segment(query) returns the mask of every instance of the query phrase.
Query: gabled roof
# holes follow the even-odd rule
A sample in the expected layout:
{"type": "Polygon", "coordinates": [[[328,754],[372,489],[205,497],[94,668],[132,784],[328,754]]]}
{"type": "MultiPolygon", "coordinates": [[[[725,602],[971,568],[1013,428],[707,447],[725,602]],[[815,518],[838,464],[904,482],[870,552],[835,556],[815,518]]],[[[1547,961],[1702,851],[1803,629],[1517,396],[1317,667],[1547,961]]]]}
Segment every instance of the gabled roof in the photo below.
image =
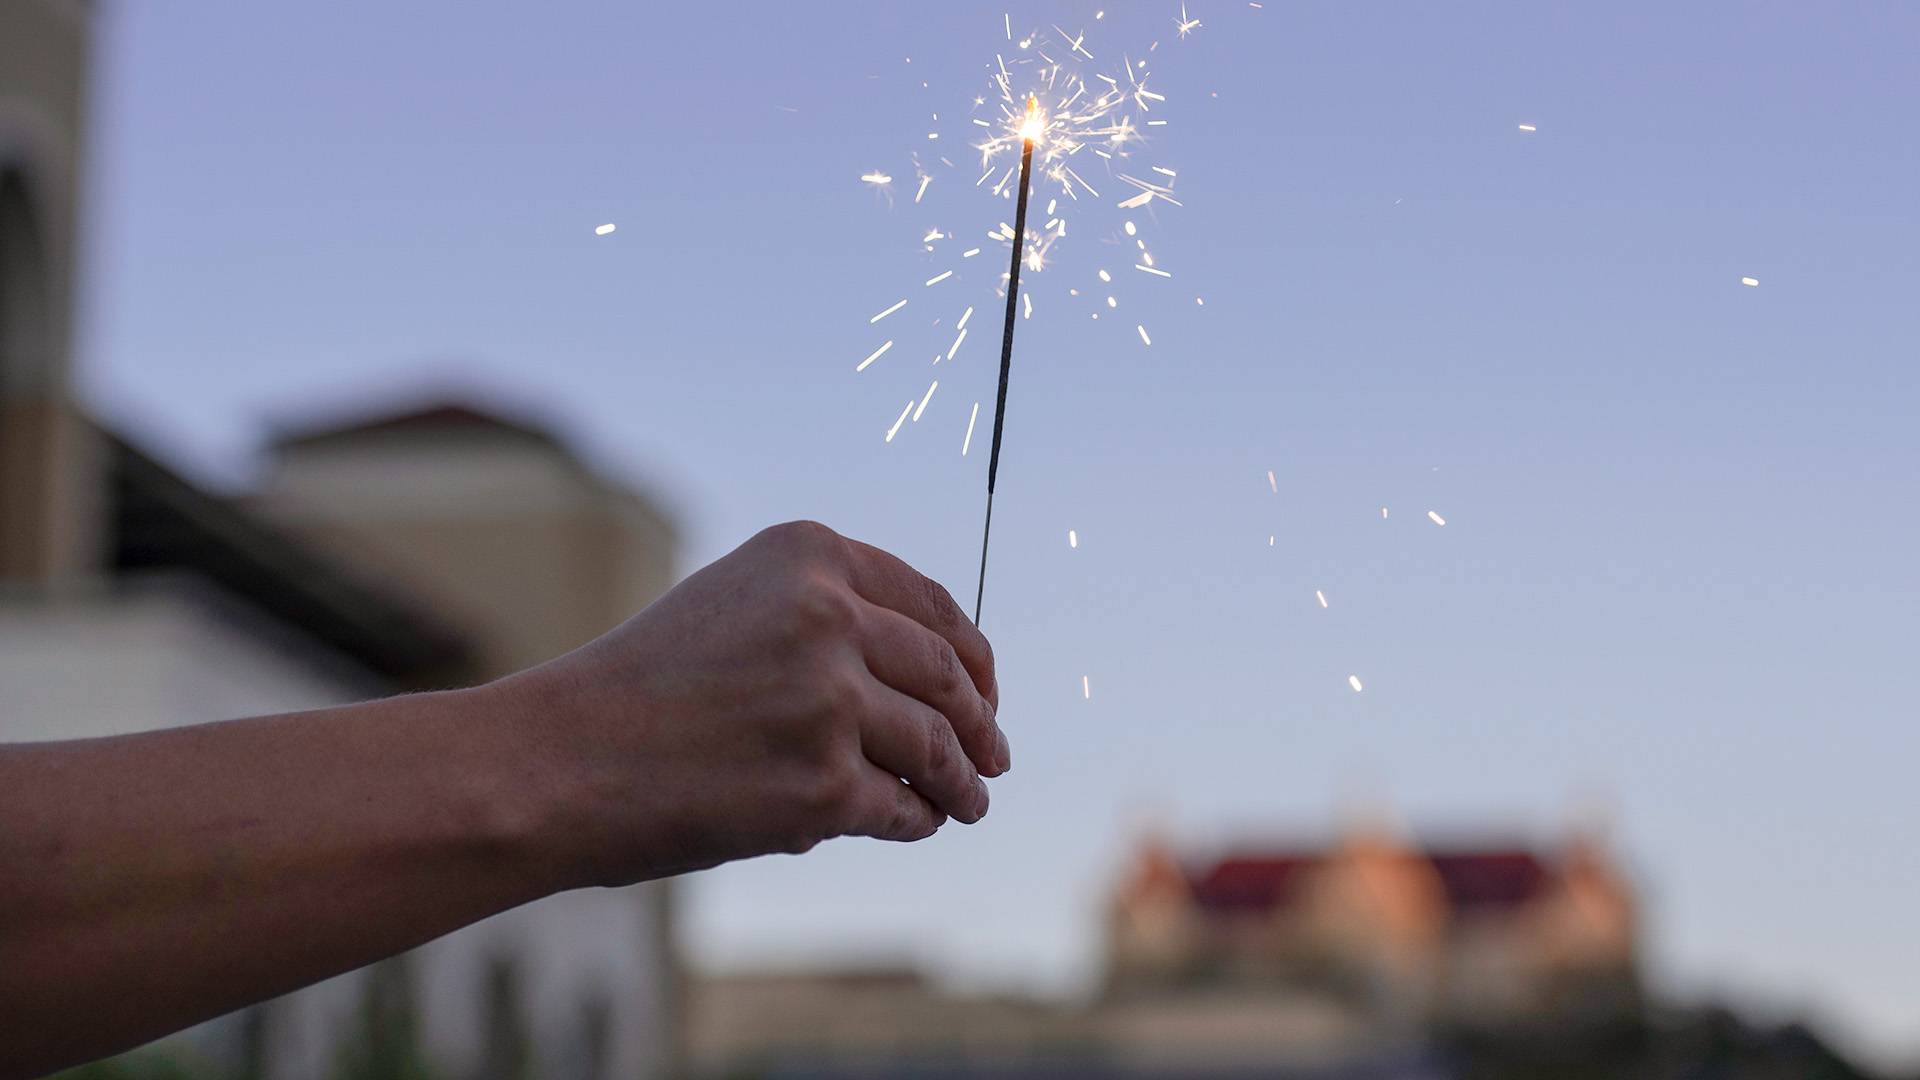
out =
{"type": "Polygon", "coordinates": [[[491,434],[543,445],[564,451],[564,445],[546,428],[528,420],[511,418],[458,403],[438,403],[352,419],[304,426],[283,431],[275,435],[271,444],[278,450],[341,443],[394,434],[465,432],[479,434],[491,434]]]}
{"type": "Polygon", "coordinates": [[[1504,851],[1431,853],[1429,859],[1440,878],[1451,906],[1457,911],[1513,907],[1532,899],[1548,884],[1548,872],[1531,852],[1516,850],[1504,851]]]}
{"type": "Polygon", "coordinates": [[[114,571],[177,571],[202,579],[285,626],[290,633],[314,639],[400,687],[444,685],[463,678],[472,666],[471,645],[463,636],[406,598],[376,589],[354,576],[350,571],[277,530],[231,501],[205,492],[111,432],[101,432],[108,454],[110,565],[114,571]]]}
{"type": "MultiPolygon", "coordinates": [[[[1338,848],[1323,851],[1245,852],[1226,856],[1213,864],[1189,870],[1188,881],[1196,903],[1202,910],[1217,913],[1258,913],[1282,910],[1295,902],[1302,878],[1337,858],[1338,848]]],[[[1450,908],[1458,913],[1513,908],[1539,896],[1549,884],[1550,872],[1532,852],[1499,849],[1412,853],[1433,867],[1450,908]]]]}
{"type": "Polygon", "coordinates": [[[1309,854],[1243,855],[1225,858],[1192,880],[1191,885],[1196,902],[1202,909],[1216,911],[1265,911],[1285,906],[1291,898],[1290,891],[1302,872],[1320,864],[1321,856],[1309,854]]]}

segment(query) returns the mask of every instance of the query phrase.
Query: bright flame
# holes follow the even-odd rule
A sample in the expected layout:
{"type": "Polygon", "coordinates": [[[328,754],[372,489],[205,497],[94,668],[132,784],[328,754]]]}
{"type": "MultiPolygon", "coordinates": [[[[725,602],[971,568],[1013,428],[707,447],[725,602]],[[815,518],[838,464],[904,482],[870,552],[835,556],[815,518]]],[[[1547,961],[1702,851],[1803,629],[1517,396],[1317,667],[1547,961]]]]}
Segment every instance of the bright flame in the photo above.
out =
{"type": "Polygon", "coordinates": [[[1046,125],[1044,117],[1039,110],[1036,96],[1030,94],[1024,119],[1019,132],[1025,142],[1037,142],[1044,132],[1046,125]]]}

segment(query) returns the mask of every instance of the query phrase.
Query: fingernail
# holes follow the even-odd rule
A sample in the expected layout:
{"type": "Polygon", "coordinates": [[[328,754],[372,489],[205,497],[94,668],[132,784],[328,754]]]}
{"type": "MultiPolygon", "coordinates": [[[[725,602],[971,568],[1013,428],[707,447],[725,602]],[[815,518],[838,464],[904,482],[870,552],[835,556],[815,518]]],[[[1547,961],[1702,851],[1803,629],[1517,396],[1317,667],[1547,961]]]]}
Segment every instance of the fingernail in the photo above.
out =
{"type": "Polygon", "coordinates": [[[1010,768],[1011,763],[1010,750],[1010,745],[1004,732],[996,730],[996,742],[995,759],[997,768],[1000,773],[1006,773],[1010,768]]]}
{"type": "Polygon", "coordinates": [[[976,821],[987,813],[990,801],[987,785],[976,777],[975,781],[976,793],[976,821]]]}

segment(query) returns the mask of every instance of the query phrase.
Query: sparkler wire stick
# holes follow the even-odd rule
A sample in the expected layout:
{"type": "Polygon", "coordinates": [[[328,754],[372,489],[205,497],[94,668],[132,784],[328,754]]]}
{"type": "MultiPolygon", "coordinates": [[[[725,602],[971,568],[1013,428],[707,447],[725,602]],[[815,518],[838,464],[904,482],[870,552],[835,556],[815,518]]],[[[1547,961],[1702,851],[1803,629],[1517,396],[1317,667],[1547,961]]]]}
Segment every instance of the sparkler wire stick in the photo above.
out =
{"type": "Polygon", "coordinates": [[[1037,134],[1037,99],[1030,96],[1022,129],[1023,143],[1012,244],[1012,255],[1007,288],[1007,305],[1004,325],[987,485],[987,496],[981,560],[974,621],[977,627],[980,621],[991,526],[991,514],[1001,447],[1017,308],[1020,269],[1024,256],[1024,238],[1034,141],[1037,134]]]}

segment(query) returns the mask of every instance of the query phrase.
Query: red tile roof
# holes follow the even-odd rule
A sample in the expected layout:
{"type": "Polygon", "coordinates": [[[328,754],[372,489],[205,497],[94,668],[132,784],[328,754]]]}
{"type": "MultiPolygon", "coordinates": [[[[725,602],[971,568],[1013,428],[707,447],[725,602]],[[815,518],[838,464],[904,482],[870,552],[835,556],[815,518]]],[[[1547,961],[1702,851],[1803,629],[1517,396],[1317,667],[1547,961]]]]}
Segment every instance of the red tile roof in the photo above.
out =
{"type": "Polygon", "coordinates": [[[1450,904],[1456,910],[1468,910],[1513,907],[1534,898],[1543,890],[1547,882],[1547,872],[1534,855],[1524,851],[1433,853],[1428,857],[1441,879],[1450,904]]]}
{"type": "Polygon", "coordinates": [[[1318,864],[1321,860],[1315,855],[1286,855],[1282,856],[1242,856],[1225,858],[1191,883],[1195,901],[1205,911],[1269,911],[1290,902],[1290,889],[1300,871],[1318,864]]]}
{"type": "MultiPolygon", "coordinates": [[[[1227,857],[1189,879],[1195,902],[1202,910],[1220,913],[1274,911],[1293,903],[1300,874],[1325,863],[1327,854],[1290,853],[1286,854],[1241,854],[1227,857]]],[[[1549,873],[1533,853],[1518,850],[1431,853],[1425,856],[1438,877],[1450,905],[1456,912],[1511,908],[1537,897],[1547,885],[1549,873]]]]}

